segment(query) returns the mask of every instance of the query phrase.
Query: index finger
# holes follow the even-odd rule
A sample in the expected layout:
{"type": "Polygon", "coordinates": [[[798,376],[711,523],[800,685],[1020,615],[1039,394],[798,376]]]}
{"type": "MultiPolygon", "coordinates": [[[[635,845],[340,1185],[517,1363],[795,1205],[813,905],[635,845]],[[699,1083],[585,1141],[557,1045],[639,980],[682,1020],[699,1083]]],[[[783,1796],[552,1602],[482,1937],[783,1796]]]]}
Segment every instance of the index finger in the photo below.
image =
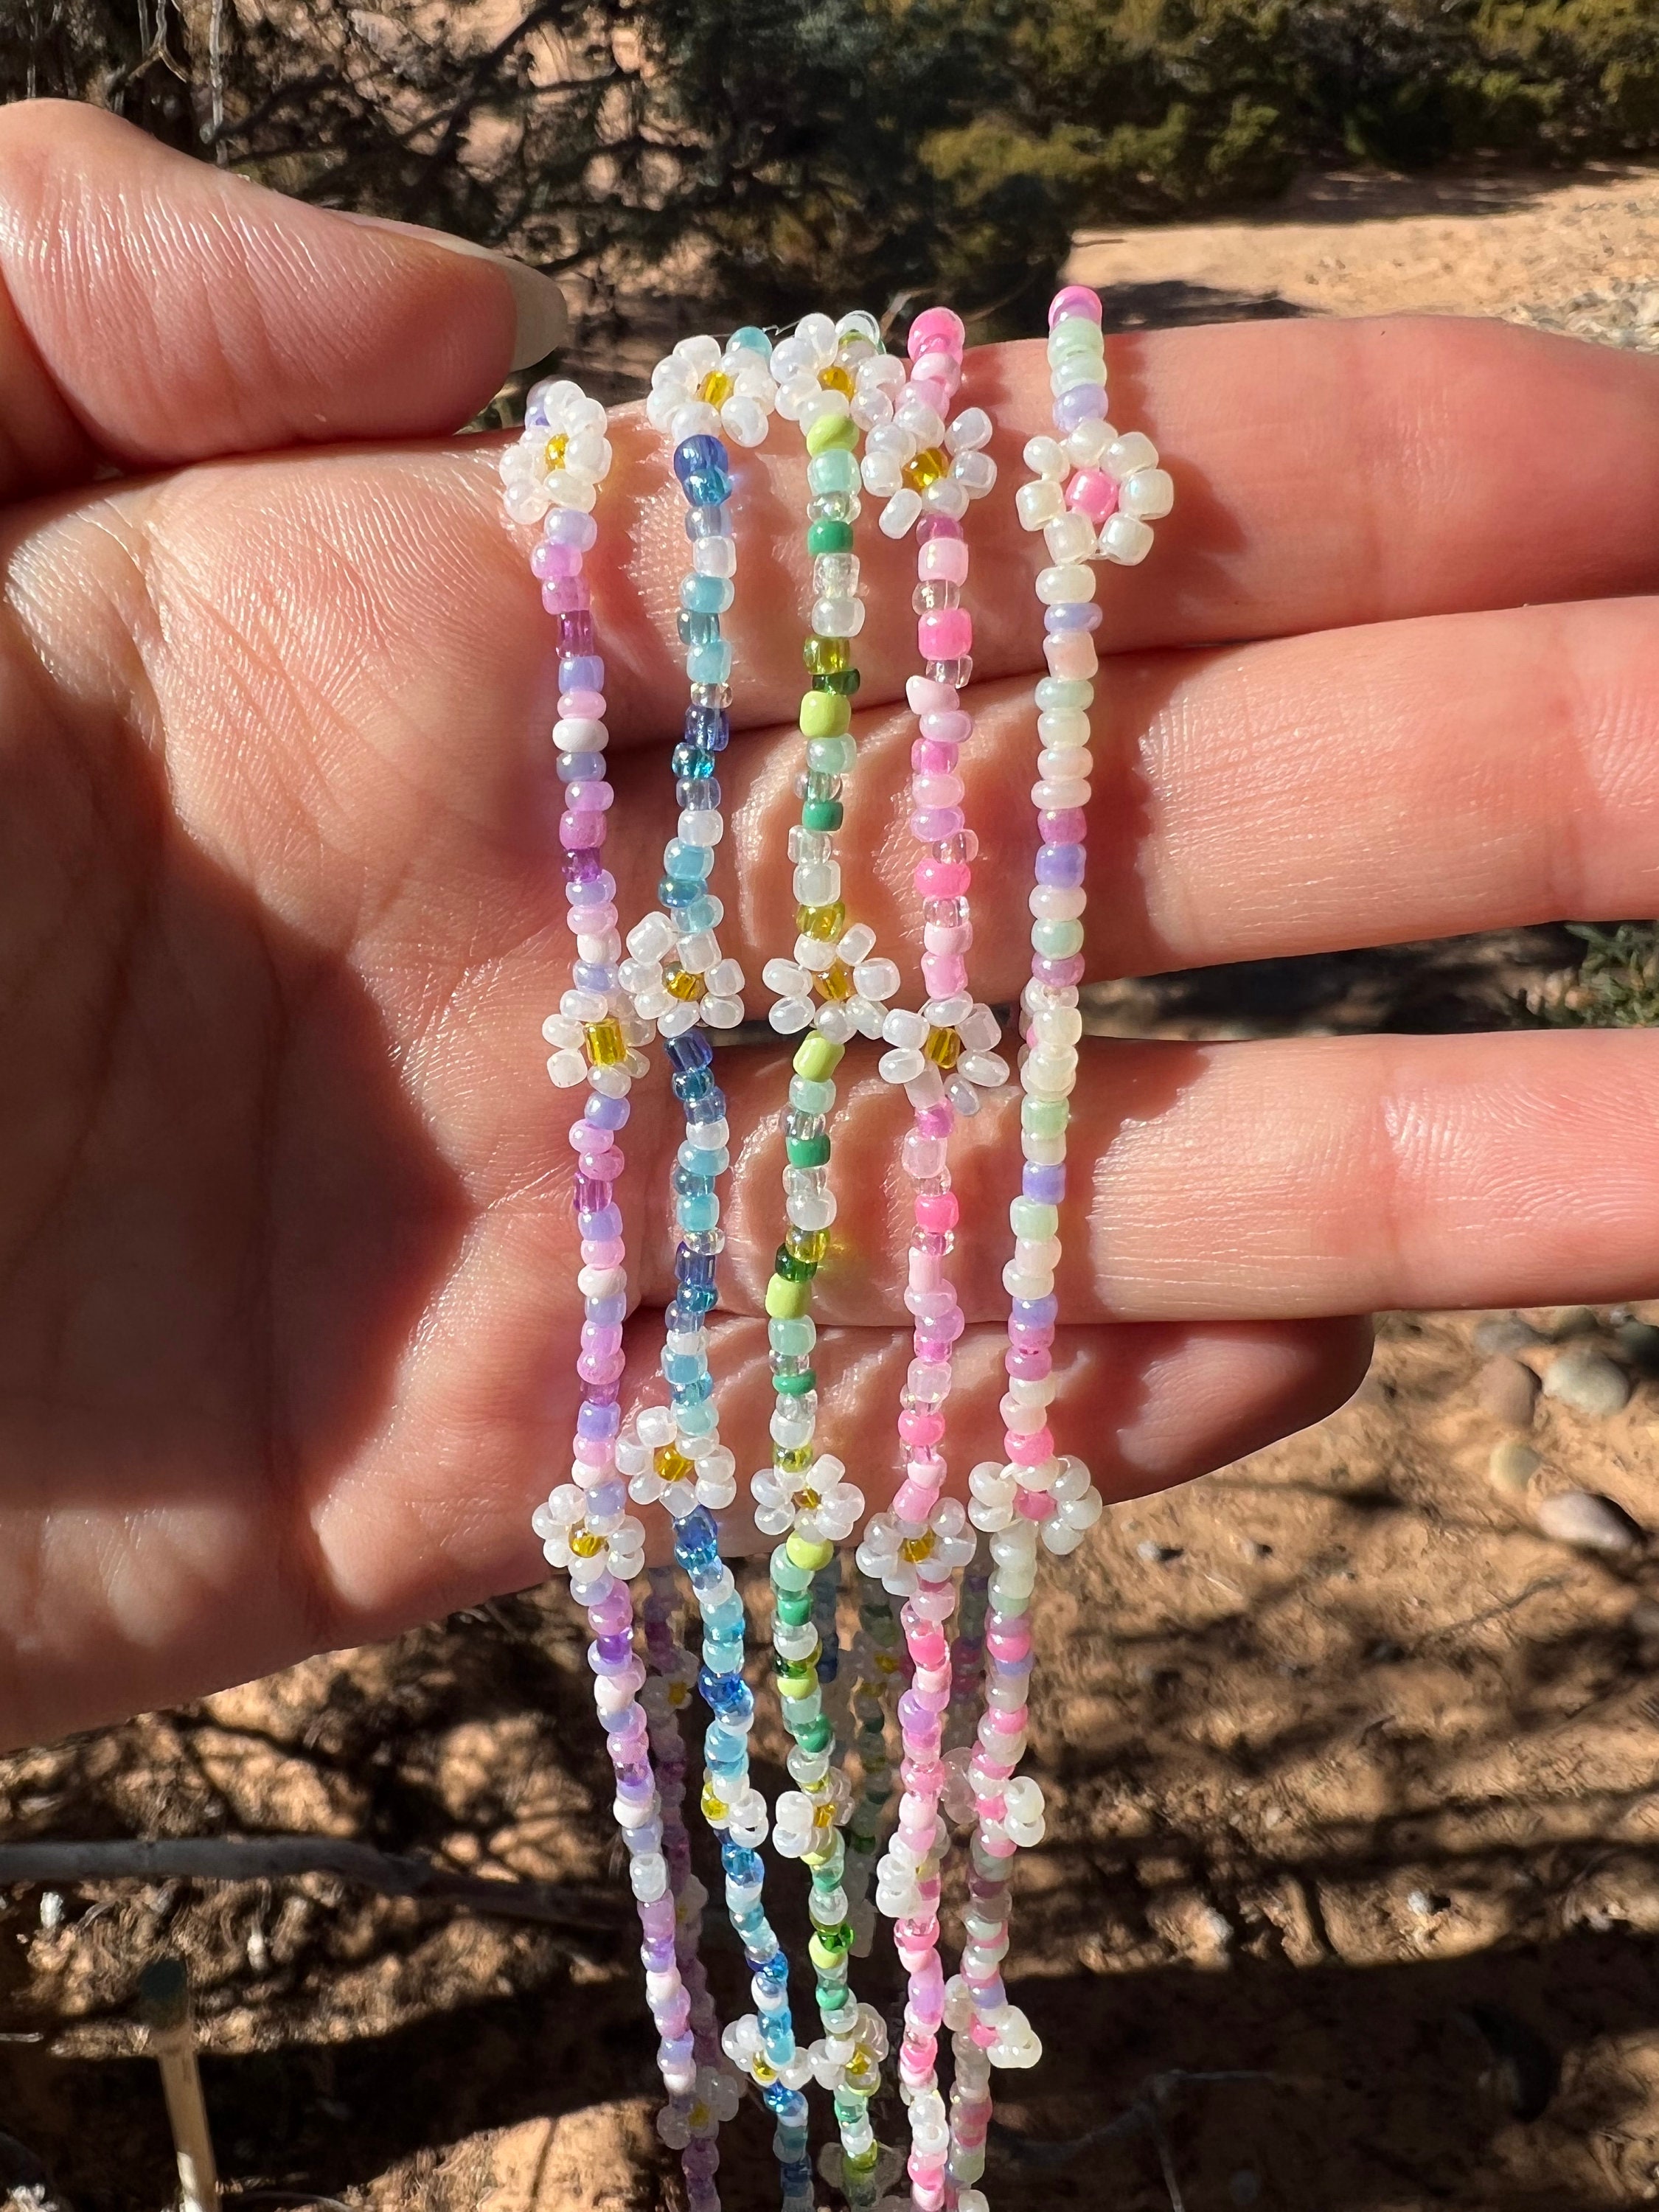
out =
{"type": "MultiPolygon", "coordinates": [[[[1103,592],[1103,650],[1229,642],[1432,614],[1647,592],[1659,586],[1659,362],[1492,321],[1407,318],[1337,322],[1260,322],[1120,337],[1107,342],[1112,421],[1152,435],[1176,483],[1176,504],[1144,568],[1113,571],[1103,592]]],[[[617,740],[662,738],[674,729],[684,670],[674,626],[686,550],[667,441],[628,410],[611,429],[617,462],[601,495],[599,542],[590,561],[597,625],[607,641],[611,732],[617,740]]],[[[991,414],[1000,481],[969,512],[975,674],[981,680],[1041,672],[1042,621],[1032,586],[1047,551],[1014,516],[1024,441],[1052,426],[1044,347],[1032,341],[969,353],[961,398],[991,414]]],[[[763,449],[733,454],[740,562],[736,603],[724,623],[738,650],[733,720],[747,727],[786,720],[803,685],[799,647],[808,594],[803,443],[793,424],[776,420],[763,449]]],[[[914,547],[884,540],[868,512],[858,534],[868,616],[857,650],[865,707],[896,701],[915,667],[914,547]]]]}

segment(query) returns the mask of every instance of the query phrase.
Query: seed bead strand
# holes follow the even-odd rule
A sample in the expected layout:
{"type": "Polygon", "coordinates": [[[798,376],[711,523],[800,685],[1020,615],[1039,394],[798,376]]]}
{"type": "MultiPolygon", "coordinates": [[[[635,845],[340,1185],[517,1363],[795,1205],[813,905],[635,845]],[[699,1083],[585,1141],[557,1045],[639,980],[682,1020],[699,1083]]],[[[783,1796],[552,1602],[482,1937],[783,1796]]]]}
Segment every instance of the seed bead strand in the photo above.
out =
{"type": "MultiPolygon", "coordinates": [[[[814,593],[805,659],[811,680],[799,714],[805,754],[799,825],[790,834],[797,933],[793,959],[768,962],[763,979],[780,996],[770,1019],[781,1034],[806,1033],[797,1048],[784,1126],[786,1233],[765,1292],[775,1399],[772,1463],[751,1482],[760,1530],[781,1538],[770,1560],[776,1674],[793,1787],[778,1798],[773,1831],[780,1854],[801,1858],[811,1874],[809,1947],[823,2038],[786,2063],[805,2067],[797,2077],[765,2054],[786,2081],[812,2076],[831,2091],[839,2139],[824,2167],[859,2212],[878,2196],[879,2154],[867,2115],[887,2042],[880,2014],[853,1996],[848,1964],[853,1941],[841,1828],[851,1814],[850,1784],[833,1759],[833,1726],[824,1707],[819,1663],[824,1647],[813,1616],[813,1581],[855,1528],[864,1501],[838,1460],[814,1449],[817,1402],[811,1282],[827,1251],[836,1206],[829,1188],[833,1076],[852,1035],[877,1036],[898,970],[874,955],[874,932],[848,921],[834,836],[842,822],[842,782],[854,763],[849,704],[860,682],[851,647],[864,622],[854,527],[858,514],[860,433],[890,420],[903,366],[881,352],[874,319],[854,313],[839,321],[810,315],[773,352],[780,413],[800,424],[807,449],[808,532],[814,593]]],[[[750,2071],[758,2053],[757,2024],[747,2019],[726,2032],[726,2051],[750,2071]]]]}
{"type": "Polygon", "coordinates": [[[904,1686],[905,1653],[890,1601],[880,1583],[860,1573],[856,1576],[860,1625],[849,1653],[850,1685],[848,1707],[852,1749],[859,1759],[860,1785],[847,1827],[844,1886],[848,1899],[848,1918],[854,1930],[854,1956],[870,1955],[877,1917],[869,1894],[886,1808],[892,1796],[887,1728],[889,1703],[904,1686]]]}
{"type": "Polygon", "coordinates": [[[1023,1187],[1009,1209],[1015,1252],[1002,1277],[1010,1297],[1003,1463],[986,1462],[970,1475],[973,1520],[991,1535],[984,1710],[968,1770],[975,1814],[961,1972],[946,1995],[957,2062],[949,2167],[958,2212],[984,2212],[980,2180],[990,2112],[990,2067],[1034,2065],[1042,2047],[1021,2010],[1008,2002],[1000,1968],[1008,1947],[1010,1869],[1016,1849],[1041,1841],[1044,1814],[1040,1788],[1016,1772],[1026,1745],[1031,1652],[1030,1612],[1039,1541],[1057,1556],[1072,1552],[1103,1509],[1083,1462],[1055,1452],[1047,1413],[1054,1394],[1052,1359],[1070,1094],[1076,1083],[1084,932],[1086,810],[1091,796],[1090,714],[1097,672],[1094,559],[1133,566],[1151,550],[1151,521],[1170,511],[1174,489],[1149,439],[1119,435],[1106,419],[1106,380],[1099,300],[1084,287],[1066,287],[1052,303],[1048,350],[1056,435],[1031,440],[1024,456],[1036,475],[1016,495],[1021,525],[1043,532],[1050,562],[1038,574],[1048,673],[1037,685],[1037,780],[1031,793],[1040,837],[1031,903],[1033,962],[1022,1000],[1026,1047],[1021,1063],[1023,1187]]]}
{"type": "MultiPolygon", "coordinates": [[[[646,1066],[635,1047],[645,1036],[617,977],[622,950],[613,878],[601,863],[611,789],[605,775],[604,663],[597,653],[582,557],[597,538],[592,512],[611,459],[602,409],[568,380],[548,380],[531,389],[522,438],[502,456],[503,500],[510,521],[544,525],[531,564],[557,625],[559,710],[553,733],[565,802],[559,830],[575,952],[571,986],[544,1032],[554,1048],[548,1073],[561,1088],[585,1085],[589,1096],[568,1136],[577,1157],[574,1197],[580,1243],[577,1285],[585,1312],[577,1368],[582,1391],[569,1484],[560,1485],[532,1518],[550,1565],[568,1571],[573,1596],[587,1614],[595,1701],[616,1778],[615,1812],[629,1856],[629,1879],[641,1923],[647,1997],[659,2034],[657,2061],[672,2112],[690,2115],[696,2098],[697,2065],[691,1994],[681,1975],[663,1818],[641,1692],[647,1675],[634,1647],[631,1583],[643,1570],[643,1526],[629,1514],[616,1459],[627,1289],[626,1251],[615,1188],[624,1163],[617,1137],[629,1118],[629,1091],[646,1066]]],[[[694,2212],[718,2212],[714,2143],[690,2138],[680,2157],[694,2212]]]]}
{"type": "Polygon", "coordinates": [[[961,602],[969,562],[961,517],[996,481],[984,410],[970,408],[946,423],[962,375],[963,325],[946,308],[923,313],[910,329],[910,380],[892,425],[865,459],[866,489],[891,491],[881,522],[890,536],[918,524],[917,641],[926,672],[908,686],[921,728],[912,752],[911,830],[921,848],[915,883],[923,912],[925,1002],[921,1013],[889,1012],[881,1074],[906,1090],[915,1118],[901,1160],[912,1185],[914,1215],[906,1302],[915,1316],[914,1350],[897,1422],[905,1475],[891,1511],[872,1519],[857,1561],[897,1597],[913,1674],[898,1703],[902,1748],[899,1822],[878,1872],[877,1907],[895,1919],[895,1941],[908,1983],[898,2073],[909,2117],[911,2203],[922,2212],[943,2206],[949,2124],[935,2070],[945,1984],[939,1954],[940,1865],[949,1837],[941,1818],[943,1723],[951,1684],[947,1624],[955,1608],[954,1572],[971,1560],[975,1540],[960,1502],[943,1498],[946,1399],[963,1316],[946,1268],[959,1213],[946,1163],[948,1139],[957,1115],[978,1111],[981,1090],[1006,1083],[1008,1066],[994,1053],[1000,1024],[967,991],[971,866],[977,843],[966,826],[958,757],[973,729],[960,697],[971,675],[972,620],[961,602]]]}
{"type": "MultiPolygon", "coordinates": [[[[721,1558],[716,1514],[735,1498],[734,1461],[720,1439],[704,1319],[715,1303],[714,1266],[723,1243],[718,1180],[730,1165],[728,1123],[704,1024],[728,1028],[741,1018],[742,969],[720,954],[715,934],[724,908],[708,887],[713,854],[723,832],[716,758],[728,743],[732,647],[720,627],[734,599],[738,548],[729,511],[734,477],[721,431],[746,448],[763,442],[775,398],[765,335],[746,328],[721,347],[708,337],[684,340],[654,372],[647,416],[674,439],[673,468],[685,495],[693,567],[681,585],[679,627],[691,692],[682,738],[672,758],[680,820],[665,854],[660,908],[630,932],[623,978],[663,1037],[686,1128],[671,1182],[678,1240],[661,1364],[671,1403],[642,1410],[618,1450],[636,1503],[663,1503],[675,1528],[675,1550],[703,1621],[702,1664],[696,1677],[712,1717],[705,1734],[702,1814],[721,1837],[726,1912],[750,1966],[757,2024],[787,2057],[794,2049],[786,1959],[762,1905],[767,1808],[748,1769],[755,1698],[742,1676],[747,1620],[741,1593],[721,1558]]],[[[811,2182],[802,2090],[775,2079],[762,2085],[776,2124],[774,2142],[785,2206],[801,2204],[811,2182]]]]}

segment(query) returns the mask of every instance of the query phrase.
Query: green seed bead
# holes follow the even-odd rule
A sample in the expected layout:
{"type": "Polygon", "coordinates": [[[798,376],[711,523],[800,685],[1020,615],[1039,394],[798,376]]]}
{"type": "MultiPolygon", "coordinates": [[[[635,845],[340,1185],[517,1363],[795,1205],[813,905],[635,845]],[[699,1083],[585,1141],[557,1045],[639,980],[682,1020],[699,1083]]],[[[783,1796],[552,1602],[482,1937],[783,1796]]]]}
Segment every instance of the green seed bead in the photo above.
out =
{"type": "Polygon", "coordinates": [[[844,819],[844,806],[840,800],[809,799],[803,804],[801,813],[801,827],[811,832],[832,832],[841,828],[844,819]]]}
{"type": "Polygon", "coordinates": [[[780,1696],[793,1700],[801,1700],[810,1696],[816,1685],[816,1670],[811,1665],[803,1662],[781,1661],[776,1663],[775,1668],[780,1696]]]}
{"type": "Polygon", "coordinates": [[[851,666],[842,670],[827,672],[815,678],[815,688],[849,696],[857,693],[861,681],[860,671],[851,666]]]}
{"type": "Polygon", "coordinates": [[[1045,676],[1036,685],[1034,696],[1039,711],[1085,710],[1093,703],[1094,684],[1088,679],[1065,679],[1045,676]]]}
{"type": "MultiPolygon", "coordinates": [[[[822,1081],[832,1075],[844,1054],[845,1047],[815,1030],[808,1031],[798,1046],[792,1062],[796,1074],[811,1080],[822,1081]]],[[[808,1160],[798,1159],[792,1149],[787,1152],[791,1165],[820,1165],[829,1164],[829,1141],[828,1134],[811,1139],[787,1139],[787,1146],[797,1144],[821,1144],[824,1148],[822,1157],[808,1160]]]]}
{"type": "Polygon", "coordinates": [[[843,775],[851,772],[856,763],[856,744],[849,735],[837,735],[810,739],[805,748],[807,767],[810,773],[829,775],[843,775]]]}
{"type": "Polygon", "coordinates": [[[810,1599],[811,1572],[799,1567],[789,1559],[785,1545],[780,1543],[770,1556],[769,1569],[770,1579],[776,1590],[793,1595],[806,1594],[810,1599]]]}
{"type": "Polygon", "coordinates": [[[779,1317],[795,1317],[807,1311],[811,1304],[811,1280],[791,1280],[774,1275],[769,1281],[765,1294],[765,1310],[769,1315],[779,1317]]]}
{"type": "Polygon", "coordinates": [[[811,1599],[810,1591],[780,1591],[775,1601],[778,1618],[787,1626],[803,1626],[811,1618],[811,1599]]]}
{"type": "Polygon", "coordinates": [[[1012,1202],[1010,1209],[1010,1223],[1017,1237],[1035,1239],[1046,1239],[1059,1234],[1059,1212],[1058,1206],[1019,1197],[1012,1202]]]}
{"type": "Polygon", "coordinates": [[[812,556],[850,551],[854,547],[854,535],[852,526],[847,522],[824,518],[811,522],[807,532],[806,550],[812,556]]]}
{"type": "Polygon", "coordinates": [[[805,434],[806,450],[811,456],[824,455],[838,449],[849,449],[856,446],[860,428],[849,415],[827,413],[819,416],[808,426],[805,434]]]}
{"type": "Polygon", "coordinates": [[[793,1375],[779,1375],[773,1377],[775,1391],[779,1395],[798,1397],[810,1394],[817,1389],[817,1378],[815,1370],[809,1369],[793,1375]]]}
{"type": "Polygon", "coordinates": [[[771,1350],[782,1356],[802,1357],[811,1353],[816,1343],[816,1326],[811,1319],[779,1319],[769,1322],[768,1330],[769,1344],[771,1350]]]}
{"type": "MultiPolygon", "coordinates": [[[[830,1158],[830,1140],[826,1134],[807,1139],[787,1138],[786,1142],[786,1158],[789,1166],[805,1168],[828,1166],[830,1158]]],[[[795,1317],[808,1310],[808,1300],[783,1303],[775,1307],[771,1303],[769,1291],[767,1311],[780,1317],[795,1317]]]]}
{"type": "Polygon", "coordinates": [[[859,465],[852,452],[844,447],[820,452],[809,460],[806,472],[809,489],[816,495],[840,492],[854,493],[861,487],[859,465]]]}
{"type": "Polygon", "coordinates": [[[806,691],[801,700],[799,715],[799,726],[804,735],[811,740],[842,736],[850,728],[850,706],[847,698],[839,693],[814,688],[806,691]]]}
{"type": "Polygon", "coordinates": [[[1045,956],[1054,957],[1068,957],[1082,951],[1084,939],[1083,924],[1079,921],[1042,919],[1034,922],[1030,934],[1034,949],[1045,956]]]}
{"type": "Polygon", "coordinates": [[[811,1754],[815,1754],[828,1748],[832,1740],[833,1731],[829,1718],[820,1716],[798,1732],[797,1739],[801,1747],[811,1754]]]}
{"type": "Polygon", "coordinates": [[[1069,317],[1063,319],[1049,334],[1048,349],[1050,358],[1057,360],[1073,353],[1091,355],[1103,359],[1103,331],[1101,325],[1084,317],[1069,317]]]}
{"type": "Polygon", "coordinates": [[[1025,1097],[1022,1101],[1020,1116],[1022,1128],[1035,1136],[1053,1137],[1065,1134],[1069,1122],[1069,1106],[1066,1100],[1045,1100],[1025,1097]]]}
{"type": "Polygon", "coordinates": [[[836,1094],[835,1084],[825,1081],[816,1081],[797,1076],[791,1080],[788,1096],[791,1108],[809,1116],[827,1116],[834,1108],[836,1094]]]}
{"type": "Polygon", "coordinates": [[[817,1263],[805,1260],[780,1246],[775,1254],[775,1278],[794,1283],[809,1283],[817,1271],[817,1263]]]}

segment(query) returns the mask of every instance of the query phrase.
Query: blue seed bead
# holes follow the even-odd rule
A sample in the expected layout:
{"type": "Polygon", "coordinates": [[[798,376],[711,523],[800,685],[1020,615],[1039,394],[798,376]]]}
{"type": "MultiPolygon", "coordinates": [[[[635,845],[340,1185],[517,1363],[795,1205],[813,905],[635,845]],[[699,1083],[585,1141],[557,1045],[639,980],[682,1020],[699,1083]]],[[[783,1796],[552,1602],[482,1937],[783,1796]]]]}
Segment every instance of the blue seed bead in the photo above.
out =
{"type": "Polygon", "coordinates": [[[728,610],[733,603],[735,594],[732,580],[729,578],[692,573],[682,580],[679,596],[682,607],[690,612],[717,615],[728,610]]]}
{"type": "Polygon", "coordinates": [[[733,331],[728,342],[729,345],[741,346],[757,354],[762,360],[769,360],[772,349],[772,341],[758,326],[744,325],[733,331]]]}
{"type": "Polygon", "coordinates": [[[598,781],[605,775],[605,763],[604,755],[589,752],[579,752],[557,755],[557,774],[561,781],[598,781]]]}
{"type": "Polygon", "coordinates": [[[723,904],[719,899],[703,891],[697,886],[687,885],[696,894],[684,907],[683,923],[687,933],[700,933],[717,927],[724,915],[723,904]]]}
{"type": "MultiPolygon", "coordinates": [[[[716,636],[710,641],[689,644],[686,658],[688,681],[702,684],[718,684],[726,683],[731,676],[733,662],[732,647],[729,641],[716,636]]],[[[694,621],[706,618],[690,617],[694,621]]]]}
{"type": "Polygon", "coordinates": [[[665,1053],[672,1066],[682,1069],[708,1066],[713,1060],[713,1049],[706,1035],[700,1027],[665,1041],[665,1053]]]}
{"type": "Polygon", "coordinates": [[[686,497],[699,508],[712,509],[722,507],[730,497],[733,488],[732,477],[724,468],[712,467],[691,474],[682,480],[686,497]]]}
{"type": "MultiPolygon", "coordinates": [[[[677,1410],[682,1411],[689,1417],[699,1414],[705,1404],[712,1396],[714,1387],[712,1376],[706,1372],[699,1377],[680,1383],[675,1387],[674,1395],[677,1410]]],[[[696,1432],[699,1424],[692,1419],[690,1424],[692,1432],[696,1432]]]]}
{"type": "Polygon", "coordinates": [[[735,1595],[724,1601],[719,1601],[705,1613],[704,1620],[706,1632],[723,1639],[741,1638],[745,1620],[744,1605],[740,1597],[735,1595]]]}
{"type": "Polygon", "coordinates": [[[714,752],[723,750],[729,739],[730,729],[729,715],[726,708],[693,704],[687,708],[684,724],[684,735],[689,742],[714,752]]]}
{"type": "Polygon", "coordinates": [[[688,1142],[680,1146],[676,1158],[690,1173],[702,1174],[705,1169],[709,1176],[717,1176],[726,1172],[730,1166],[730,1150],[725,1146],[706,1150],[692,1146],[688,1142]]]}
{"type": "MultiPolygon", "coordinates": [[[[658,902],[672,912],[688,908],[696,900],[699,886],[695,883],[665,877],[659,879],[657,888],[658,902]]],[[[693,926],[683,917],[682,927],[689,933],[693,926]]]]}
{"type": "Polygon", "coordinates": [[[712,848],[688,843],[678,838],[669,840],[664,852],[664,864],[666,873],[676,879],[700,881],[710,873],[714,858],[712,848]]]}
{"type": "Polygon", "coordinates": [[[671,1384],[693,1380],[698,1374],[706,1371],[705,1363],[694,1355],[664,1352],[660,1364],[661,1373],[671,1384]]]}
{"type": "Polygon", "coordinates": [[[683,743],[676,746],[671,757],[671,766],[677,779],[683,781],[700,780],[714,775],[714,763],[711,754],[698,745],[683,743]]]}
{"type": "Polygon", "coordinates": [[[713,612],[703,613],[682,611],[677,618],[677,631],[681,642],[689,647],[702,647],[718,641],[721,634],[719,615],[713,612]]]}
{"type": "Polygon", "coordinates": [[[697,1126],[724,1119],[726,1111],[726,1103],[723,1096],[711,1084],[708,1091],[697,1096],[683,1097],[684,1118],[688,1124],[697,1126]]]}
{"type": "Polygon", "coordinates": [[[712,1194],[705,1196],[688,1194],[678,1199],[676,1209],[677,1218],[681,1226],[692,1231],[713,1230],[719,1225],[720,1208],[718,1199],[712,1194]]]}
{"type": "Polygon", "coordinates": [[[723,505],[691,505],[687,511],[684,523],[687,538],[694,543],[710,537],[729,537],[734,534],[732,521],[723,505]]]}
{"type": "Polygon", "coordinates": [[[699,1504],[677,1526],[675,1547],[676,1555],[683,1565],[717,1559],[719,1547],[718,1528],[708,1510],[699,1504]]]}
{"type": "Polygon", "coordinates": [[[711,1284],[714,1279],[715,1255],[690,1253],[683,1251],[677,1256],[675,1265],[677,1277],[684,1284],[693,1289],[711,1284]]]}
{"type": "Polygon", "coordinates": [[[697,434],[681,442],[673,453],[672,465],[678,477],[684,485],[690,477],[712,470],[724,471],[729,467],[729,454],[722,441],[710,434],[697,434]]]}

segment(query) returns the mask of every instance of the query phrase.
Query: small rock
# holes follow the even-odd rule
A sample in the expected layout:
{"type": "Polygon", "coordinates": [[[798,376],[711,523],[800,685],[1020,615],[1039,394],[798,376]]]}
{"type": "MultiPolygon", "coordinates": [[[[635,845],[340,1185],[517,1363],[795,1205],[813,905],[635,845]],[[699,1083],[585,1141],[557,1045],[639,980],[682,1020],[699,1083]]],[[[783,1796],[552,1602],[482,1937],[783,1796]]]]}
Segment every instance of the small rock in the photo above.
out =
{"type": "Polygon", "coordinates": [[[1589,1416],[1605,1417],[1624,1409],[1632,1395],[1631,1377],[1603,1352],[1590,1344],[1573,1344],[1559,1354],[1551,1363],[1543,1381],[1544,1395],[1589,1416]]]}
{"type": "Polygon", "coordinates": [[[1426,1920],[1435,1917],[1444,1906],[1444,1900],[1437,1899],[1429,1892],[1420,1888],[1414,1888],[1407,1893],[1406,1901],[1408,1911],[1419,1920],[1426,1920]]]}
{"type": "Polygon", "coordinates": [[[1541,1462],[1539,1453],[1517,1440],[1504,1440],[1493,1448],[1488,1461],[1488,1476],[1494,1487],[1512,1496],[1523,1493],[1541,1462]]]}
{"type": "Polygon", "coordinates": [[[62,1923],[64,1917],[63,1895],[53,1890],[48,1889],[42,1892],[39,1905],[39,1923],[42,1930],[48,1933],[54,1932],[62,1923]]]}
{"type": "Polygon", "coordinates": [[[1514,1355],[1547,1340],[1535,1329],[1513,1314],[1489,1318],[1478,1323],[1474,1332],[1474,1347],[1481,1356],[1514,1355]]]}
{"type": "Polygon", "coordinates": [[[1272,1556],[1273,1547],[1267,1544],[1247,1536],[1239,1539],[1239,1549],[1243,1557],[1249,1561],[1259,1563],[1267,1559],[1272,1556]]]}
{"type": "Polygon", "coordinates": [[[1556,1540],[1607,1554],[1627,1554],[1641,1548],[1644,1532],[1620,1506],[1600,1494],[1574,1491],[1553,1494],[1537,1501],[1534,1516],[1541,1532],[1556,1540]]]}
{"type": "Polygon", "coordinates": [[[1368,1662],[1377,1664],[1396,1664],[1406,1656],[1404,1647],[1391,1638],[1384,1637],[1377,1639],[1368,1648],[1365,1656],[1368,1662]]]}
{"type": "Polygon", "coordinates": [[[1615,1340],[1620,1348],[1633,1366],[1644,1373],[1659,1374],[1659,1327],[1633,1317],[1622,1322],[1614,1331],[1615,1340]]]}
{"type": "Polygon", "coordinates": [[[1530,1369],[1511,1356],[1498,1355],[1488,1359],[1480,1371],[1475,1383],[1478,1401],[1484,1412],[1505,1425],[1522,1429],[1532,1425],[1539,1387],[1538,1379],[1530,1369]]]}
{"type": "Polygon", "coordinates": [[[1148,1537],[1140,1540],[1135,1547],[1137,1555],[1141,1560],[1149,1564],[1165,1564],[1181,1556],[1180,1547],[1164,1546],[1148,1537]]]}

